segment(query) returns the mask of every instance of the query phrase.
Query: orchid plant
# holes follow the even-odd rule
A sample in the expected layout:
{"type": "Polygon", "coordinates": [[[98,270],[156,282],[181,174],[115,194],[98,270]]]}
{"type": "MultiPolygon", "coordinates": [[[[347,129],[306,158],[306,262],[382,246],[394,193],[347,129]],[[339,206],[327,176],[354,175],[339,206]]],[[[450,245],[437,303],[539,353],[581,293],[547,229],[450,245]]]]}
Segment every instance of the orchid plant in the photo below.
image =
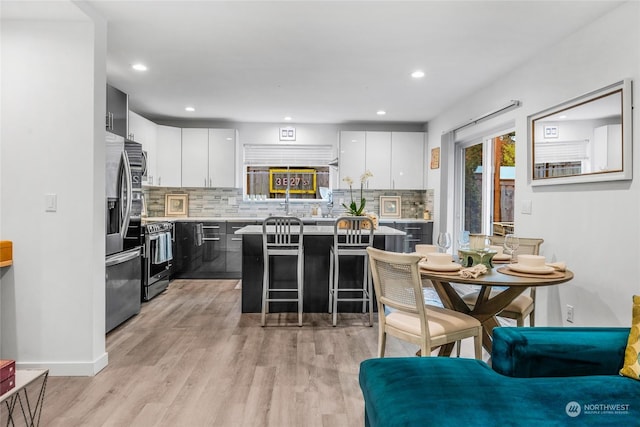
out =
{"type": "Polygon", "coordinates": [[[346,177],[342,180],[347,183],[350,189],[351,201],[348,206],[343,203],[342,205],[347,211],[351,215],[356,216],[360,216],[363,214],[366,203],[366,200],[363,196],[363,189],[365,184],[369,178],[374,175],[367,169],[361,176],[360,181],[360,200],[359,204],[356,203],[353,196],[353,191],[352,187],[354,182],[351,177],[346,177]]]}

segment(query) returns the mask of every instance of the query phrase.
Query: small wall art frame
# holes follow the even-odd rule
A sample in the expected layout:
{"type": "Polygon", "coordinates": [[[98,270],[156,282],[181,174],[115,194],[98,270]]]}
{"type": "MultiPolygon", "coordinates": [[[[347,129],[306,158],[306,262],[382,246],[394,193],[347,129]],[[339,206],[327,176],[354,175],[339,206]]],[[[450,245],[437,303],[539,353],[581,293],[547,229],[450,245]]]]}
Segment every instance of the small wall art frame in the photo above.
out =
{"type": "Polygon", "coordinates": [[[401,218],[401,196],[380,196],[380,218],[401,218]]]}
{"type": "Polygon", "coordinates": [[[166,194],[165,199],[165,216],[179,216],[186,217],[188,214],[188,194],[166,194]]]}
{"type": "Polygon", "coordinates": [[[284,128],[279,128],[279,140],[282,141],[295,141],[296,139],[296,129],[293,127],[282,127],[284,128]]]}

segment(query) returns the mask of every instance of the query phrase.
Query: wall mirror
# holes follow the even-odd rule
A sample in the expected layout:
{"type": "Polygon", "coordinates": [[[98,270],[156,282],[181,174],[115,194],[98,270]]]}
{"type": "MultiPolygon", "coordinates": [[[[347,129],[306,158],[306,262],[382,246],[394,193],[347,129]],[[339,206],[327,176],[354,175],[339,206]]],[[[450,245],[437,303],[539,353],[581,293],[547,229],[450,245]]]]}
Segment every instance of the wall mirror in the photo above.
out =
{"type": "Polygon", "coordinates": [[[529,116],[530,154],[531,152],[530,175],[532,185],[551,185],[601,181],[630,180],[632,176],[632,117],[631,80],[624,80],[529,116]]]}

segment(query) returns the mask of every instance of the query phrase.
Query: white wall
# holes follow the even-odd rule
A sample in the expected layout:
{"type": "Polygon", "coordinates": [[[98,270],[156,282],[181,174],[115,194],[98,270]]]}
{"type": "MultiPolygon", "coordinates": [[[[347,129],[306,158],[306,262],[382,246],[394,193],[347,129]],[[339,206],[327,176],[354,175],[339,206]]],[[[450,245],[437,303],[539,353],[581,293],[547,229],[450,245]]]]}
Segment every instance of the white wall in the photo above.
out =
{"type": "Polygon", "coordinates": [[[2,214],[0,220],[1,237],[14,242],[14,265],[2,274],[0,318],[3,358],[16,359],[19,367],[48,367],[53,375],[93,375],[107,364],[107,355],[105,351],[104,226],[104,135],[106,48],[106,24],[85,18],[81,20],[61,21],[2,20],[1,108],[0,173],[2,214]],[[48,192],[57,194],[57,212],[45,212],[45,196],[48,192]]]}
{"type": "MultiPolygon", "coordinates": [[[[468,120],[516,99],[522,102],[521,107],[482,124],[486,129],[515,121],[517,143],[516,208],[516,232],[522,236],[543,237],[545,241],[540,250],[548,259],[566,261],[576,278],[564,285],[539,290],[536,314],[536,325],[571,325],[564,321],[565,305],[575,306],[575,326],[588,325],[626,326],[630,324],[632,295],[640,293],[640,228],[640,151],[637,147],[640,131],[639,110],[635,109],[633,117],[635,149],[633,156],[635,175],[634,181],[531,188],[528,182],[527,116],[583,94],[626,78],[633,78],[636,104],[640,96],[640,2],[629,1],[556,45],[548,47],[521,67],[506,74],[498,81],[476,94],[462,101],[429,123],[429,149],[439,146],[441,134],[468,120]],[[520,209],[523,200],[532,200],[532,215],[521,214],[520,209]]],[[[439,170],[430,170],[427,180],[429,188],[440,188],[439,170]]],[[[450,199],[448,222],[450,229],[453,223],[452,203],[450,199]]],[[[452,180],[453,159],[448,158],[450,175],[445,178],[452,180]]],[[[437,193],[436,198],[452,196],[437,193]]],[[[436,211],[436,226],[440,216],[436,211]]]]}

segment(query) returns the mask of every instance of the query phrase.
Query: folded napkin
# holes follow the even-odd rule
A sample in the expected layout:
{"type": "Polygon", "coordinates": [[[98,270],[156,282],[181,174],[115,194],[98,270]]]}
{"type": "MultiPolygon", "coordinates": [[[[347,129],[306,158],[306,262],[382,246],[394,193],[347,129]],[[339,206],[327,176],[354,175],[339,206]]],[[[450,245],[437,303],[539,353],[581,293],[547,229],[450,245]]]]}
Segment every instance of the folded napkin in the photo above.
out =
{"type": "Polygon", "coordinates": [[[554,270],[562,272],[566,271],[566,266],[565,262],[556,262],[552,263],[547,263],[546,265],[551,267],[555,269],[554,270]]]}
{"type": "Polygon", "coordinates": [[[487,268],[485,265],[481,264],[477,264],[477,265],[470,267],[462,269],[459,271],[459,275],[464,278],[476,278],[483,274],[487,274],[487,268]]]}

